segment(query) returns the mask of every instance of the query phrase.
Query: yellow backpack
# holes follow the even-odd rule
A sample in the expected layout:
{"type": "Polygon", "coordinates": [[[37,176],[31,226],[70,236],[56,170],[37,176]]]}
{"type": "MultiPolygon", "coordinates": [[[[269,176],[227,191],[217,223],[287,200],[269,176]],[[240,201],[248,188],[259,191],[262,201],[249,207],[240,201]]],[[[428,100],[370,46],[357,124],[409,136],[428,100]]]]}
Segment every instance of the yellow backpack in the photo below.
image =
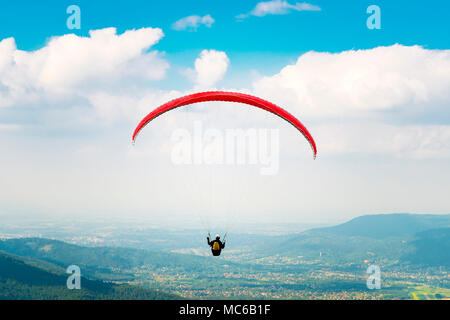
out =
{"type": "Polygon", "coordinates": [[[220,250],[220,245],[218,241],[215,241],[213,244],[212,250],[216,251],[220,250]]]}

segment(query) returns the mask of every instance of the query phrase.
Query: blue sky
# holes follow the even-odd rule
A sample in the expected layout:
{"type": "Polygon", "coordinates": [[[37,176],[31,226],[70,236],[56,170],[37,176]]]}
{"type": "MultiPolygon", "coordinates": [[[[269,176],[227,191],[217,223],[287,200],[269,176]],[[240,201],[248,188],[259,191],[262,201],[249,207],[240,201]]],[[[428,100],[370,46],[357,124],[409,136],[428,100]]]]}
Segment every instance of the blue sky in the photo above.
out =
{"type": "Polygon", "coordinates": [[[258,1],[241,1],[237,0],[221,1],[151,1],[147,0],[109,1],[98,0],[92,1],[60,1],[56,0],[32,1],[18,1],[3,3],[0,13],[0,38],[14,36],[20,49],[29,50],[41,48],[50,36],[66,34],[68,31],[65,24],[66,16],[65,9],[72,4],[78,4],[82,11],[82,30],[77,34],[86,35],[89,30],[115,26],[119,33],[133,28],[152,27],[161,27],[167,36],[157,45],[157,49],[171,53],[193,50],[201,50],[208,47],[226,51],[231,55],[244,52],[278,54],[282,55],[297,54],[311,50],[336,52],[351,49],[371,48],[375,46],[399,43],[406,45],[418,44],[431,48],[449,48],[450,26],[448,22],[449,2],[433,0],[422,2],[401,0],[391,1],[376,1],[356,0],[350,1],[318,0],[309,2],[320,7],[323,11],[315,12],[293,12],[287,15],[274,15],[261,17],[250,17],[239,23],[235,18],[238,14],[250,12],[258,1]],[[182,17],[195,14],[202,16],[208,13],[216,20],[212,28],[199,28],[197,32],[179,32],[171,29],[171,24],[182,17]],[[382,13],[382,30],[373,31],[366,29],[366,8],[373,3],[381,7],[382,13]]]}
{"type": "MultiPolygon", "coordinates": [[[[19,1],[4,3],[0,15],[0,147],[8,152],[0,158],[0,210],[65,214],[96,212],[106,214],[128,212],[147,213],[150,209],[162,213],[188,210],[188,215],[197,209],[181,189],[176,202],[167,198],[168,191],[176,192],[166,178],[174,172],[169,159],[171,146],[167,139],[174,129],[184,125],[183,116],[212,115],[201,120],[220,129],[236,127],[280,128],[280,175],[248,180],[254,189],[243,203],[243,211],[256,217],[292,219],[303,213],[302,219],[342,219],[366,213],[405,212],[443,213],[450,210],[450,66],[450,3],[446,1],[330,1],[285,2],[286,14],[257,15],[258,1],[99,1],[19,1]],[[168,100],[195,91],[213,89],[240,91],[263,97],[282,106],[305,122],[318,143],[319,159],[312,162],[307,144],[276,119],[229,106],[195,114],[175,112],[162,117],[155,129],[147,130],[138,147],[131,149],[130,136],[138,120],[153,108],[168,100]],[[210,26],[200,25],[197,29],[174,30],[174,22],[192,15],[215,20],[210,26]],[[367,7],[373,3],[381,8],[381,31],[366,28],[367,7]],[[66,8],[74,3],[81,8],[81,30],[68,30],[66,8]],[[302,6],[319,7],[321,10],[295,11],[302,6]],[[74,198],[74,193],[86,200],[81,203],[74,198]],[[158,162],[157,172],[149,165],[158,162]],[[146,153],[149,145],[157,151],[146,153]]],[[[254,171],[238,168],[244,179],[254,171]]]]}

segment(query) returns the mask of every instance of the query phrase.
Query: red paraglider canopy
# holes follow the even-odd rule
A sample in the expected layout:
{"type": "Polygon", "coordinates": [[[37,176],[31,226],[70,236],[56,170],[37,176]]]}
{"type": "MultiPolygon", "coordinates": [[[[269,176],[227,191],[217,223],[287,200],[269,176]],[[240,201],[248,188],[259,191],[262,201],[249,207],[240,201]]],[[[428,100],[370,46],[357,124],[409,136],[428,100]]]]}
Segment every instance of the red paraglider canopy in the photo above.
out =
{"type": "Polygon", "coordinates": [[[315,158],[317,153],[317,149],[314,139],[304,125],[295,117],[285,110],[272,103],[252,95],[233,92],[211,91],[213,92],[202,92],[184,96],[166,103],[160,106],[151,112],[139,123],[134,132],[132,138],[134,143],[139,131],[151,121],[162,114],[173,109],[183,106],[201,102],[219,101],[236,102],[251,105],[263,109],[276,115],[289,122],[303,134],[310,144],[315,158]]]}

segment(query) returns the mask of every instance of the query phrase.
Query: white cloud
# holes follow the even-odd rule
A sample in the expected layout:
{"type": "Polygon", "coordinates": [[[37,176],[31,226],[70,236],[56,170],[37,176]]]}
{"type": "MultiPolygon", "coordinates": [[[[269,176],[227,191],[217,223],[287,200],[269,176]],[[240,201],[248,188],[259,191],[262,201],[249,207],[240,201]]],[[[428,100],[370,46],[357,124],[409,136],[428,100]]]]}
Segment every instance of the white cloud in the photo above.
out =
{"type": "Polygon", "coordinates": [[[306,122],[316,140],[319,150],[319,157],[339,154],[384,155],[389,157],[417,159],[442,158],[450,158],[450,50],[428,50],[418,46],[393,45],[388,47],[379,47],[368,50],[353,50],[336,53],[309,52],[299,57],[295,64],[286,66],[277,74],[257,80],[253,86],[253,93],[281,105],[306,122]]]}
{"type": "Polygon", "coordinates": [[[211,50],[203,50],[200,55],[195,61],[195,69],[187,69],[185,73],[191,80],[195,82],[197,88],[203,89],[213,87],[217,83],[224,78],[230,64],[229,59],[225,52],[221,51],[211,50]]]}
{"type": "Polygon", "coordinates": [[[45,98],[53,99],[58,96],[63,96],[65,100],[70,95],[82,95],[104,87],[122,86],[128,82],[135,83],[131,80],[155,80],[163,78],[169,64],[154,51],[148,52],[148,49],[163,37],[163,32],[156,28],[144,28],[137,30],[129,30],[117,36],[115,27],[98,30],[90,31],[90,37],[81,37],[71,34],[51,38],[45,47],[36,51],[28,52],[17,49],[13,38],[4,39],[0,43],[0,106],[24,105],[45,98]]]}
{"type": "Polygon", "coordinates": [[[273,0],[271,1],[261,2],[257,3],[257,4],[251,12],[247,14],[241,14],[237,16],[238,19],[242,19],[247,17],[251,15],[261,17],[268,15],[282,15],[287,14],[292,11],[321,11],[321,8],[317,6],[305,2],[303,3],[299,3],[291,4],[284,0],[273,0]]]}
{"type": "Polygon", "coordinates": [[[440,112],[445,108],[444,112],[450,113],[447,106],[450,102],[450,50],[428,50],[418,46],[409,47],[397,45],[386,47],[379,47],[368,50],[353,50],[337,53],[309,52],[299,57],[295,64],[284,67],[279,73],[272,76],[263,78],[254,83],[254,91],[258,94],[271,98],[299,111],[304,115],[320,117],[322,119],[332,116],[343,116],[352,118],[366,116],[373,119],[378,116],[372,112],[395,112],[400,115],[405,112],[410,116],[414,114],[425,114],[429,116],[431,112],[440,112]]]}
{"type": "MultiPolygon", "coordinates": [[[[448,157],[450,114],[450,50],[428,50],[418,46],[409,47],[396,45],[367,50],[353,50],[337,53],[309,52],[299,57],[295,64],[284,67],[277,74],[257,80],[250,92],[239,88],[228,90],[245,91],[263,97],[284,107],[304,121],[318,141],[319,156],[351,153],[384,154],[402,158],[424,159],[436,157],[448,157]]],[[[123,119],[136,121],[152,108],[186,93],[159,89],[149,86],[147,80],[162,78],[169,64],[154,52],[148,52],[149,47],[163,36],[159,29],[132,30],[119,35],[111,28],[91,32],[89,38],[68,35],[52,38],[44,48],[31,52],[17,50],[13,38],[0,41],[0,105],[13,106],[35,104],[42,107],[38,113],[51,112],[45,118],[59,126],[95,123],[99,119],[111,126],[123,119]],[[48,108],[48,102],[52,102],[60,109],[48,108]]],[[[186,72],[194,83],[194,91],[211,89],[226,75],[230,62],[225,52],[204,49],[195,61],[195,67],[186,72]]],[[[240,127],[250,123],[247,113],[233,114],[232,107],[220,111],[222,119],[228,119],[229,125],[238,120],[240,127]]],[[[257,114],[251,120],[265,127],[268,116],[257,114]]],[[[19,124],[0,124],[0,131],[18,130],[19,124]]],[[[179,120],[176,116],[169,116],[172,125],[179,120]]],[[[208,109],[208,114],[215,114],[216,108],[208,109]]]]}
{"type": "Polygon", "coordinates": [[[208,14],[204,16],[194,15],[193,15],[185,17],[173,23],[172,28],[175,30],[179,31],[183,30],[190,29],[196,30],[200,25],[204,25],[209,28],[210,28],[215,21],[211,16],[211,15],[208,14]]]}

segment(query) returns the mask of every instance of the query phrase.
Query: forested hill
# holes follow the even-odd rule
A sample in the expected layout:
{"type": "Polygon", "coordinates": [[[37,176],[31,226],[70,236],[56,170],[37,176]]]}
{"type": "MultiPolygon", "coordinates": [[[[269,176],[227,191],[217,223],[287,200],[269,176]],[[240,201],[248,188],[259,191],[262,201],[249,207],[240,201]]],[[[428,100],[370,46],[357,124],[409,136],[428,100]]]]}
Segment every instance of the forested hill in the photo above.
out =
{"type": "Polygon", "coordinates": [[[91,280],[81,277],[81,290],[69,290],[65,284],[69,275],[64,273],[64,269],[52,264],[33,259],[25,258],[13,255],[0,251],[0,299],[15,300],[48,299],[54,300],[65,299],[78,299],[82,300],[87,299],[91,300],[96,299],[146,299],[150,300],[159,299],[175,299],[179,297],[177,296],[153,290],[149,290],[137,287],[126,285],[118,285],[96,280],[91,280]]]}
{"type": "MultiPolygon", "coordinates": [[[[84,270],[84,274],[88,275],[93,278],[97,278],[105,280],[119,280],[123,281],[130,280],[134,277],[134,270],[129,278],[127,272],[117,272],[118,269],[122,270],[131,270],[134,268],[143,266],[154,269],[163,268],[170,268],[174,269],[181,268],[186,271],[197,271],[201,268],[206,271],[218,268],[220,270],[225,262],[221,260],[214,260],[199,256],[184,254],[150,251],[141,249],[114,247],[85,247],[67,243],[60,241],[41,238],[21,238],[19,239],[0,240],[0,250],[21,256],[42,260],[53,263],[62,267],[66,267],[72,264],[77,265],[84,270]]],[[[225,264],[232,264],[230,261],[225,264]]]]}
{"type": "Polygon", "coordinates": [[[409,242],[412,248],[402,259],[413,264],[432,266],[445,266],[450,267],[450,228],[440,228],[438,229],[433,229],[421,232],[415,235],[413,239],[409,242]]]}

